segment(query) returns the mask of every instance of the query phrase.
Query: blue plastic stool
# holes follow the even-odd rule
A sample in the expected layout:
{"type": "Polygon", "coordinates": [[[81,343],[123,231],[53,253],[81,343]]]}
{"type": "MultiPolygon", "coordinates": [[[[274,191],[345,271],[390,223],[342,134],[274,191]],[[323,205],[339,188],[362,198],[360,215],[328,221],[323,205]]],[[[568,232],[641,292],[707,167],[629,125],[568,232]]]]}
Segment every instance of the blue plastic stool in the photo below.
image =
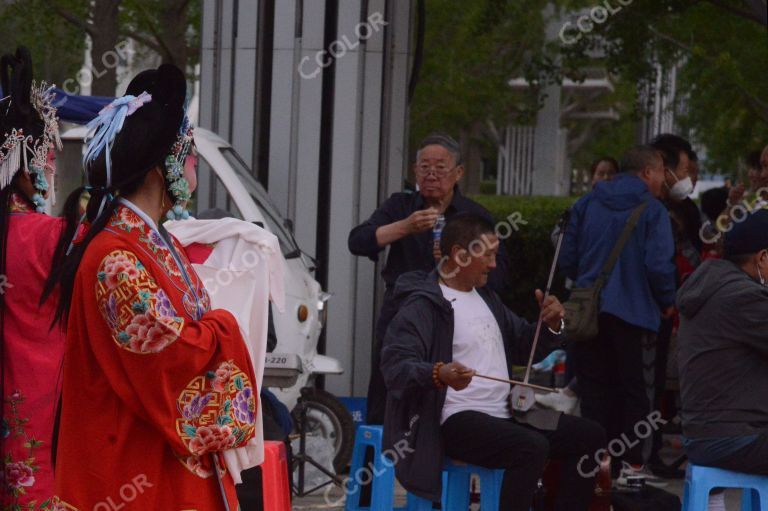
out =
{"type": "Polygon", "coordinates": [[[445,464],[444,470],[447,475],[447,483],[444,493],[444,504],[443,509],[447,511],[463,511],[469,508],[470,498],[470,486],[471,476],[474,474],[480,477],[481,503],[480,511],[498,511],[501,488],[504,473],[504,469],[489,469],[471,465],[459,463],[448,460],[445,464]]]}
{"type": "MultiPolygon", "coordinates": [[[[470,504],[470,484],[472,475],[479,475],[481,490],[481,511],[498,511],[501,487],[504,473],[504,469],[489,469],[447,460],[444,466],[443,473],[442,511],[466,511],[470,504]]],[[[408,511],[431,511],[432,503],[408,493],[408,511]]]]}
{"type": "Polygon", "coordinates": [[[350,468],[350,479],[347,486],[348,492],[344,511],[393,511],[394,487],[394,463],[382,453],[383,427],[377,426],[359,425],[356,432],[350,468]],[[371,479],[371,506],[360,506],[360,497],[361,483],[368,483],[371,479]],[[365,453],[368,446],[374,449],[373,470],[363,466],[365,462],[365,453]]]}
{"type": "Polygon", "coordinates": [[[682,511],[707,511],[709,495],[713,488],[732,488],[743,489],[741,511],[768,511],[768,477],[750,474],[735,472],[717,468],[700,466],[689,463],[687,468],[682,511]]]}

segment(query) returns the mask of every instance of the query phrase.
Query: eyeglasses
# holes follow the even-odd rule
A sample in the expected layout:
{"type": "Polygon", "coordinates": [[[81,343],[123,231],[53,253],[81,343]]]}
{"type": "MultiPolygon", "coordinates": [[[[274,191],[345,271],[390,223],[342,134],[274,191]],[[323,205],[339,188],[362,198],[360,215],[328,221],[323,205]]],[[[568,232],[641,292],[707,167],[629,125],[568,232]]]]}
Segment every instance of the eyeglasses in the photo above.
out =
{"type": "Polygon", "coordinates": [[[459,166],[448,168],[441,165],[434,166],[423,164],[416,166],[415,171],[416,176],[421,178],[426,177],[431,173],[435,175],[436,178],[441,179],[446,177],[454,170],[459,166]]]}

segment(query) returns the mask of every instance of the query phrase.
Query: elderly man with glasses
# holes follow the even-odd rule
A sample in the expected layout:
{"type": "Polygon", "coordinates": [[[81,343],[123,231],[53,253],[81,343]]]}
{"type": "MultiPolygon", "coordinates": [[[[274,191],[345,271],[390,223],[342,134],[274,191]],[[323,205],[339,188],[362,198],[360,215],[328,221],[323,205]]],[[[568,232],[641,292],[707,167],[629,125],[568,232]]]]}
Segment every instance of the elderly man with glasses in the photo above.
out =
{"type": "MultiPolygon", "coordinates": [[[[370,218],[352,230],[349,235],[348,244],[351,253],[377,261],[380,254],[387,246],[391,247],[381,274],[386,286],[382,309],[377,322],[372,357],[372,368],[369,386],[367,423],[380,425],[383,421],[386,396],[386,389],[380,370],[381,344],[388,325],[397,311],[397,304],[393,293],[395,282],[401,274],[414,270],[430,271],[438,265],[441,256],[434,242],[432,230],[441,214],[446,220],[459,213],[474,213],[493,221],[489,212],[477,203],[463,196],[459,191],[458,182],[464,173],[459,144],[451,137],[444,134],[431,134],[420,143],[413,168],[418,188],[417,193],[395,193],[373,212],[370,218]]],[[[508,267],[505,248],[501,243],[496,267],[489,276],[489,287],[498,292],[504,290],[508,267]]]]}

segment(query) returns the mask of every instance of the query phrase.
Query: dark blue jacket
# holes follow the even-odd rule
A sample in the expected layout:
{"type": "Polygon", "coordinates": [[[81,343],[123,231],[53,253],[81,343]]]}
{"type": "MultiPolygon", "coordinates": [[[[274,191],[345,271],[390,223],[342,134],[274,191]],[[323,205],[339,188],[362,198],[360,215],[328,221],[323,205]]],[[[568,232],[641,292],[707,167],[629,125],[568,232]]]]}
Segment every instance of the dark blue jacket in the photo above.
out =
{"type": "MultiPolygon", "coordinates": [[[[443,446],[440,434],[440,419],[447,390],[434,387],[432,376],[433,365],[439,361],[447,363],[452,361],[454,321],[452,306],[443,296],[439,285],[437,271],[428,274],[421,272],[406,273],[398,279],[393,298],[399,310],[385,333],[381,369],[388,389],[384,433],[384,448],[404,455],[395,462],[396,477],[409,492],[432,501],[440,501],[443,446]],[[403,449],[403,441],[408,445],[403,449]]],[[[496,320],[502,333],[509,374],[512,374],[512,364],[527,365],[536,325],[519,318],[503,304],[497,294],[486,287],[476,289],[488,306],[496,320]]],[[[560,343],[560,337],[542,328],[535,360],[540,360],[560,343]]]]}
{"type": "MultiPolygon", "coordinates": [[[[392,304],[392,295],[396,280],[404,273],[418,270],[428,272],[437,267],[433,254],[433,234],[430,230],[418,234],[407,236],[391,244],[387,259],[381,274],[386,286],[384,301],[376,330],[377,338],[383,338],[386,328],[396,311],[392,304]]],[[[348,238],[348,248],[353,255],[366,256],[376,262],[380,253],[385,248],[379,246],[376,240],[376,230],[380,227],[406,218],[416,211],[428,208],[420,193],[395,193],[373,212],[370,218],[352,230],[348,238]]],[[[488,211],[479,204],[463,196],[456,185],[452,200],[445,212],[446,221],[459,212],[478,214],[493,223],[493,219],[488,211]]],[[[501,242],[497,259],[497,267],[490,273],[488,285],[497,292],[503,292],[508,272],[508,265],[505,245],[501,242]]]]}
{"type": "Polygon", "coordinates": [[[674,244],[669,214],[661,202],[652,196],[645,183],[638,177],[628,174],[620,174],[612,181],[598,183],[593,190],[575,203],[566,232],[559,261],[560,267],[573,282],[575,287],[587,287],[593,284],[619,237],[633,209],[643,202],[649,202],[602,290],[600,311],[613,315],[630,324],[655,332],[660,326],[660,310],[674,304],[676,287],[676,271],[673,260],[674,244]]]}

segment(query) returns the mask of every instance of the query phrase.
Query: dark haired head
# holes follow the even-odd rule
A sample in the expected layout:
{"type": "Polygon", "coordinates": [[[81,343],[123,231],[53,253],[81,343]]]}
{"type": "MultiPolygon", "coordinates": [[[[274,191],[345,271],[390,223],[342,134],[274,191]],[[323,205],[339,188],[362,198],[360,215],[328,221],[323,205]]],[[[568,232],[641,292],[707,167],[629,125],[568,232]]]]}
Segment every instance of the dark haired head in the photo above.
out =
{"type": "Polygon", "coordinates": [[[420,142],[417,152],[417,160],[418,158],[418,152],[424,148],[431,145],[438,145],[450,152],[454,159],[454,165],[462,165],[462,157],[460,147],[457,141],[447,134],[436,132],[430,134],[420,142]]]}
{"type": "MultiPolygon", "coordinates": [[[[0,145],[4,142],[12,129],[23,130],[24,136],[31,136],[33,140],[37,140],[44,135],[45,123],[31,103],[32,75],[33,68],[30,52],[25,46],[19,46],[14,54],[5,54],[0,59],[0,84],[4,98],[0,105],[0,145]]],[[[21,165],[25,164],[22,158],[21,165]]]]}
{"type": "Polygon", "coordinates": [[[650,145],[657,149],[662,155],[665,167],[673,170],[678,167],[680,158],[680,153],[685,153],[690,160],[698,161],[698,157],[693,150],[689,141],[677,135],[666,133],[657,135],[652,141],[650,145]]]}
{"type": "Polygon", "coordinates": [[[453,246],[457,245],[465,249],[469,249],[472,242],[476,240],[482,240],[483,235],[495,234],[494,225],[487,219],[479,215],[470,213],[461,213],[455,215],[449,219],[442,231],[440,242],[440,249],[443,256],[450,256],[451,250],[453,246]]]}
{"type": "MultiPolygon", "coordinates": [[[[115,138],[109,156],[105,149],[94,161],[86,163],[86,170],[89,184],[96,189],[106,186],[106,156],[111,157],[111,183],[107,192],[117,195],[128,195],[142,184],[147,173],[157,166],[163,166],[165,159],[174,143],[185,114],[186,83],[184,75],[176,66],[165,64],[156,69],[143,71],[136,76],[127,87],[126,95],[138,96],[144,92],[149,93],[153,98],[126,118],[122,128],[115,138]]],[[[93,221],[100,202],[98,191],[95,195],[98,200],[93,200],[89,203],[88,218],[93,221]]]]}
{"type": "Polygon", "coordinates": [[[604,156],[592,162],[590,166],[590,176],[593,177],[600,163],[606,162],[613,166],[615,172],[619,172],[619,164],[613,157],[604,156]]]}

